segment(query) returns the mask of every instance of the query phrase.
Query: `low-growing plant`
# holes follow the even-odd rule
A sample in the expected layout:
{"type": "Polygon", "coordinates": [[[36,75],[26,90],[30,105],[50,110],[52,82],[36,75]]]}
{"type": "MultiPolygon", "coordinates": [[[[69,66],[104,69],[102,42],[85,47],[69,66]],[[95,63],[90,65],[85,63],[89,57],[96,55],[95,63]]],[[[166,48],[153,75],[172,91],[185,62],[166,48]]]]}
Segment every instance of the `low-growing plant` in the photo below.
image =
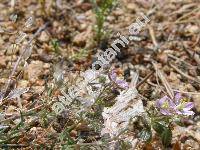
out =
{"type": "Polygon", "coordinates": [[[117,0],[103,0],[99,1],[95,0],[92,0],[92,1],[94,5],[94,10],[96,18],[96,22],[95,29],[96,33],[95,38],[98,43],[104,38],[105,38],[106,34],[105,30],[104,29],[104,23],[109,13],[114,6],[116,4],[117,0]]]}
{"type": "Polygon", "coordinates": [[[84,49],[80,49],[80,51],[73,54],[70,58],[74,61],[78,61],[84,59],[88,56],[89,52],[88,50],[84,49]]]}
{"type": "Polygon", "coordinates": [[[147,118],[149,119],[142,121],[146,123],[146,127],[142,129],[138,135],[141,139],[145,141],[150,142],[152,138],[152,131],[153,129],[156,133],[161,139],[162,143],[164,147],[168,147],[171,143],[173,126],[175,123],[179,125],[180,124],[182,119],[190,115],[194,115],[194,113],[191,109],[194,107],[194,103],[190,102],[188,98],[183,96],[182,97],[180,93],[177,93],[173,99],[172,99],[167,96],[165,96],[155,102],[155,105],[149,108],[149,111],[147,111],[148,116],[147,118]]]}
{"type": "Polygon", "coordinates": [[[60,53],[60,48],[59,41],[57,39],[53,39],[51,42],[52,48],[53,46],[53,51],[58,54],[60,53]]]}

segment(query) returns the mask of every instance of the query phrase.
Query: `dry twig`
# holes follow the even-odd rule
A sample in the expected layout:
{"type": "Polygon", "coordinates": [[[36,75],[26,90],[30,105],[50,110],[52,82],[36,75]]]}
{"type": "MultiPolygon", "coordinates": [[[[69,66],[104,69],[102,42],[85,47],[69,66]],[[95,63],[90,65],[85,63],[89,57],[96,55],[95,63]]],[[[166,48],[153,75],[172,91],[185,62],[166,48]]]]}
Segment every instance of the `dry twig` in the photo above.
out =
{"type": "Polygon", "coordinates": [[[169,63],[172,68],[184,77],[189,79],[190,80],[191,80],[200,84],[200,80],[198,79],[196,79],[183,72],[178,68],[174,65],[173,65],[170,63],[169,63]]]}

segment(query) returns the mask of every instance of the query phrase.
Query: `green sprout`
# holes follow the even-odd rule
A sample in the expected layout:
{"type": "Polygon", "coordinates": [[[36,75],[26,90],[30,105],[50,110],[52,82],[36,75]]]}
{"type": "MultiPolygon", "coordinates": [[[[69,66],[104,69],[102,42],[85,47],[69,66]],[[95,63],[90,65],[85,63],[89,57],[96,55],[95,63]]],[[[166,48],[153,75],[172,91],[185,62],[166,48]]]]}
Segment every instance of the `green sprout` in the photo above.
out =
{"type": "Polygon", "coordinates": [[[60,45],[59,47],[59,41],[57,39],[53,39],[51,42],[52,47],[53,45],[53,50],[55,53],[59,53],[60,51],[60,47],[59,49],[60,45]]]}
{"type": "Polygon", "coordinates": [[[104,29],[104,23],[109,13],[116,3],[117,0],[103,0],[99,2],[101,3],[97,3],[97,1],[96,0],[92,0],[92,1],[94,5],[94,10],[96,17],[96,22],[95,29],[96,33],[95,38],[96,39],[98,43],[106,36],[104,29]]]}
{"type": "Polygon", "coordinates": [[[87,57],[88,55],[88,51],[85,49],[81,49],[80,51],[72,55],[71,58],[72,60],[77,61],[81,60],[87,57]]]}

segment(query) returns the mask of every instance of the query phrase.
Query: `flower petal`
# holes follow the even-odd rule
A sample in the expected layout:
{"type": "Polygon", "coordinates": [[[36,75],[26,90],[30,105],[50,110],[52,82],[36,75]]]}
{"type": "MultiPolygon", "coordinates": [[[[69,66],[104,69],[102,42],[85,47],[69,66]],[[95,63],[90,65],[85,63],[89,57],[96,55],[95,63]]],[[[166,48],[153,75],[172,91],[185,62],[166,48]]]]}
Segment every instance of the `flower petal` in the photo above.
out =
{"type": "Polygon", "coordinates": [[[175,98],[175,102],[177,106],[179,104],[182,97],[180,93],[176,93],[175,98]]]}
{"type": "Polygon", "coordinates": [[[183,109],[188,110],[189,110],[193,108],[194,107],[194,103],[193,102],[189,102],[185,104],[185,108],[183,109]]]}
{"type": "Polygon", "coordinates": [[[160,112],[164,115],[171,115],[172,113],[166,109],[161,109],[160,112]]]}
{"type": "Polygon", "coordinates": [[[117,78],[117,74],[116,74],[115,70],[112,70],[110,76],[111,80],[113,80],[115,82],[117,78]]]}
{"type": "Polygon", "coordinates": [[[176,114],[180,115],[184,114],[182,112],[177,109],[175,109],[176,114]]]}
{"type": "Polygon", "coordinates": [[[156,103],[156,105],[159,109],[161,107],[164,102],[168,99],[168,96],[166,96],[162,97],[162,98],[157,100],[156,103]]]}
{"type": "Polygon", "coordinates": [[[121,87],[125,89],[128,89],[129,87],[128,83],[126,81],[122,80],[117,80],[116,83],[117,84],[121,87]]]}
{"type": "Polygon", "coordinates": [[[175,108],[176,106],[174,102],[169,98],[168,97],[168,102],[170,106],[170,108],[175,108]]]}
{"type": "Polygon", "coordinates": [[[195,113],[193,111],[183,110],[182,114],[185,115],[194,115],[195,113]]]}

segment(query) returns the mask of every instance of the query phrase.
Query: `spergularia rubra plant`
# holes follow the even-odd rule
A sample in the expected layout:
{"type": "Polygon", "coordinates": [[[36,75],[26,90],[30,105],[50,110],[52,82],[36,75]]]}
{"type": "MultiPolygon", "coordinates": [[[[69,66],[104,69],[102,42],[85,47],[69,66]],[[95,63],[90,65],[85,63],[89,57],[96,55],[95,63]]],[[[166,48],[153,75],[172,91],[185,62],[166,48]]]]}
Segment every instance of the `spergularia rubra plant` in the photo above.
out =
{"type": "Polygon", "coordinates": [[[176,94],[174,99],[170,99],[168,96],[164,96],[164,97],[158,100],[157,100],[156,104],[157,108],[159,108],[161,113],[164,115],[194,115],[194,112],[190,110],[194,107],[194,106],[193,102],[188,102],[188,98],[184,97],[182,97],[180,93],[178,93],[176,94]]]}
{"type": "MultiPolygon", "coordinates": [[[[166,148],[169,144],[170,145],[172,138],[172,127],[173,123],[178,123],[183,117],[187,116],[194,115],[194,112],[191,110],[194,106],[193,102],[189,102],[189,100],[187,97],[181,96],[181,94],[180,93],[176,93],[173,99],[167,96],[165,96],[161,98],[156,101],[156,105],[151,107],[152,108],[147,111],[149,117],[151,121],[150,125],[156,132],[161,138],[163,144],[166,148]]],[[[150,132],[149,135],[151,132],[149,129],[150,132]]]]}
{"type": "Polygon", "coordinates": [[[177,114],[182,115],[194,115],[194,112],[190,110],[194,107],[194,103],[193,102],[189,102],[189,99],[186,97],[182,97],[180,93],[177,93],[175,96],[175,101],[176,109],[175,109],[177,114]]]}

